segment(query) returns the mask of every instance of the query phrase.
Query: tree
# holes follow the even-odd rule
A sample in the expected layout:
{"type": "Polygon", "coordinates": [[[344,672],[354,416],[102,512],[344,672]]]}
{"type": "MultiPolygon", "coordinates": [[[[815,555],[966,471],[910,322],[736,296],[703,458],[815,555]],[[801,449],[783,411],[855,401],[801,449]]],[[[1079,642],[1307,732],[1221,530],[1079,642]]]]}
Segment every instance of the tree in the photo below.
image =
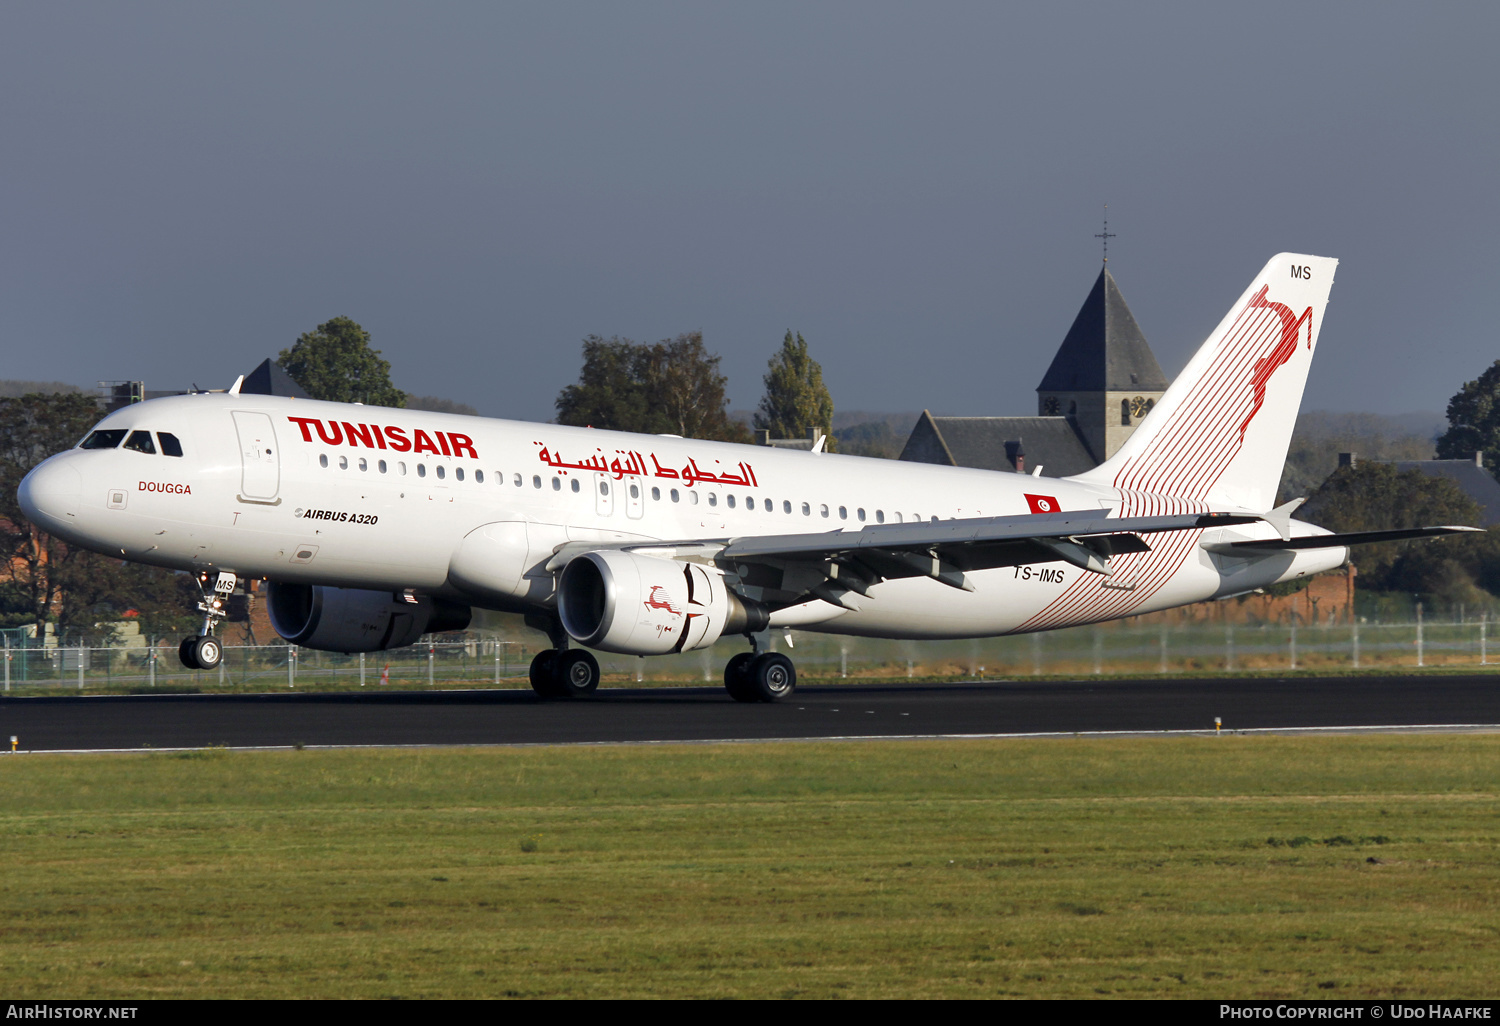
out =
{"type": "Polygon", "coordinates": [[[471,405],[437,396],[421,396],[408,394],[406,398],[406,408],[423,411],[474,416],[478,416],[478,410],[471,405]]]}
{"type": "Polygon", "coordinates": [[[5,618],[13,625],[46,622],[55,619],[71,582],[86,580],[99,569],[101,557],[69,545],[29,524],[19,506],[15,492],[23,476],[45,458],[75,445],[99,417],[99,410],[91,395],[73,394],[29,394],[16,398],[0,399],[0,547],[0,556],[5,562],[3,573],[5,618]]]}
{"type": "MultiPolygon", "coordinates": [[[[1338,469],[1317,489],[1299,515],[1310,522],[1339,533],[1441,525],[1475,525],[1482,515],[1478,506],[1451,479],[1427,476],[1418,470],[1400,471],[1393,464],[1370,462],[1338,469]]],[[[1420,593],[1445,601],[1471,601],[1477,597],[1477,583],[1489,583],[1496,560],[1495,546],[1488,535],[1459,539],[1445,539],[1373,544],[1356,550],[1361,583],[1370,590],[1420,593]]]]}
{"type": "Polygon", "coordinates": [[[578,383],[564,387],[557,398],[558,423],[625,431],[678,434],[684,437],[743,442],[750,441],[744,427],[728,418],[724,391],[727,379],[719,372],[720,357],[707,353],[700,332],[691,332],[654,344],[641,344],[625,338],[590,335],[583,340],[583,364],[578,383]]]}
{"type": "Polygon", "coordinates": [[[370,349],[370,334],[348,317],[337,317],[318,326],[315,331],[302,333],[293,346],[279,354],[277,363],[315,399],[399,408],[406,406],[406,395],[390,383],[390,362],[380,358],[380,351],[370,349]]]}
{"type": "Polygon", "coordinates": [[[1338,453],[1353,452],[1363,460],[1382,461],[1427,460],[1433,457],[1432,431],[1415,429],[1395,417],[1369,413],[1335,413],[1309,410],[1298,415],[1281,478],[1277,504],[1311,495],[1337,468],[1338,453]]]}
{"type": "Polygon", "coordinates": [[[1447,411],[1450,427],[1437,441],[1437,456],[1443,459],[1470,459],[1475,451],[1484,451],[1487,467],[1500,467],[1500,360],[1496,360],[1477,380],[1466,382],[1448,403],[1447,411]]]}
{"type": "Polygon", "coordinates": [[[754,427],[769,431],[773,438],[805,438],[810,427],[831,434],[834,409],[830,394],[823,382],[821,366],[809,356],[807,343],[800,334],[787,330],[780,350],[769,362],[769,372],[764,376],[765,391],[754,419],[754,427]]]}

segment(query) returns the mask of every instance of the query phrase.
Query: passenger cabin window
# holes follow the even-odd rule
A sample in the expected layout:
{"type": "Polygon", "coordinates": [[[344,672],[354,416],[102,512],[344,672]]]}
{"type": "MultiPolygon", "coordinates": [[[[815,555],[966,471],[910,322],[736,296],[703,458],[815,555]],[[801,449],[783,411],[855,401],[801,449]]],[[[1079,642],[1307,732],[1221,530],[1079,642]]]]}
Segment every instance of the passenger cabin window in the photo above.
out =
{"type": "Polygon", "coordinates": [[[671,489],[669,493],[671,501],[675,503],[679,502],[680,497],[678,489],[671,489]]]}
{"type": "Polygon", "coordinates": [[[690,504],[695,505],[699,504],[699,497],[697,491],[689,491],[688,493],[690,504]]]}
{"type": "Polygon", "coordinates": [[[362,472],[368,471],[368,463],[366,458],[361,457],[358,461],[358,469],[362,472]]]}
{"type": "Polygon", "coordinates": [[[783,500],[783,509],[785,514],[792,514],[792,503],[788,500],[783,500]]]}
{"type": "Polygon", "coordinates": [[[156,449],[149,431],[133,431],[125,441],[124,448],[146,454],[156,454],[156,449]]]}
{"type": "Polygon", "coordinates": [[[534,475],[532,479],[533,486],[536,490],[542,488],[542,478],[538,475],[534,475]]]}
{"type": "Polygon", "coordinates": [[[838,510],[839,514],[839,518],[842,520],[848,520],[848,512],[846,507],[840,506],[838,510]]]}
{"type": "Polygon", "coordinates": [[[426,477],[426,469],[424,464],[416,464],[417,477],[426,477]]]}
{"type": "Polygon", "coordinates": [[[182,457],[184,453],[179,439],[173,434],[165,432],[159,432],[158,437],[162,454],[171,457],[182,457]]]}
{"type": "Polygon", "coordinates": [[[384,460],[380,460],[377,465],[379,473],[384,474],[388,472],[388,463],[384,460]]]}
{"type": "Polygon", "coordinates": [[[456,480],[461,481],[465,480],[465,474],[463,468],[455,468],[455,476],[456,480]]]}
{"type": "Polygon", "coordinates": [[[661,496],[660,487],[653,486],[651,490],[651,497],[653,501],[660,501],[661,496]]]}
{"type": "Polygon", "coordinates": [[[716,493],[709,492],[708,495],[708,503],[711,507],[713,506],[717,506],[717,498],[716,493]]]}
{"type": "Polygon", "coordinates": [[[581,490],[580,481],[575,478],[570,481],[571,491],[578,494],[581,490]]]}
{"type": "Polygon", "coordinates": [[[820,513],[823,518],[828,518],[830,514],[829,508],[825,503],[820,506],[820,513]]]}
{"type": "Polygon", "coordinates": [[[446,476],[445,466],[439,465],[436,468],[436,475],[438,479],[444,479],[446,476]]]}
{"type": "Polygon", "coordinates": [[[329,462],[327,454],[320,454],[319,459],[320,467],[325,468],[325,469],[329,466],[329,462]]]}
{"type": "Polygon", "coordinates": [[[347,470],[349,465],[347,456],[339,456],[339,469],[343,470],[347,470]]]}
{"type": "MultiPolygon", "coordinates": [[[[725,497],[729,508],[736,508],[736,497],[730,494],[725,497]]],[[[710,503],[713,504],[713,498],[711,495],[710,503]]]]}
{"type": "Polygon", "coordinates": [[[552,491],[561,491],[561,481],[559,477],[554,476],[551,480],[552,491]]]}
{"type": "Polygon", "coordinates": [[[97,430],[93,432],[81,443],[80,448],[85,449],[112,449],[117,448],[128,433],[124,430],[109,429],[111,430],[97,430]]]}
{"type": "Polygon", "coordinates": [[[475,470],[475,481],[479,484],[483,484],[484,480],[484,472],[481,470],[475,470]]]}

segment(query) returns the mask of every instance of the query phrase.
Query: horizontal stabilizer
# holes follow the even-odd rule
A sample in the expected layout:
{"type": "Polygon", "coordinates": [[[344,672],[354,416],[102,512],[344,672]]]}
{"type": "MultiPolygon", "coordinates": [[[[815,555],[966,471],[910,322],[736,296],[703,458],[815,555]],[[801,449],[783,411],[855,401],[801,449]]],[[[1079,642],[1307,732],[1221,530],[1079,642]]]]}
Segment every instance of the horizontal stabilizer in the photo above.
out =
{"type": "Polygon", "coordinates": [[[1430,527],[1373,531],[1300,537],[1284,539],[1257,540],[1208,544],[1203,547],[1217,553],[1235,553],[1247,550],[1274,551],[1326,548],[1439,536],[1460,533],[1484,533],[1484,529],[1464,526],[1435,526],[1430,527]]]}

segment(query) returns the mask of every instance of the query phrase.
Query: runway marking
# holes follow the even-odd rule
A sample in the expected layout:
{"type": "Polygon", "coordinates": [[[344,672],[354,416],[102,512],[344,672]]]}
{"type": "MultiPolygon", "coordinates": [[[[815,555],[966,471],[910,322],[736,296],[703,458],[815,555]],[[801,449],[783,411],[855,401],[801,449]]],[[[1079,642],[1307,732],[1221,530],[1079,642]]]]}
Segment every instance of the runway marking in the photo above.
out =
{"type": "Polygon", "coordinates": [[[195,746],[79,749],[39,749],[0,754],[0,760],[12,754],[143,754],[202,751],[212,749],[235,751],[347,750],[387,749],[575,747],[606,747],[883,741],[948,740],[992,740],[1046,738],[1142,738],[1172,736],[1284,736],[1365,733],[1500,733],[1500,724],[1427,724],[1423,725],[1391,725],[1246,728],[1229,730],[1197,729],[1114,731],[1084,731],[993,733],[947,733],[925,734],[801,736],[758,738],[668,739],[626,741],[518,742],[431,744],[322,744],[246,746],[199,745],[195,746]]]}

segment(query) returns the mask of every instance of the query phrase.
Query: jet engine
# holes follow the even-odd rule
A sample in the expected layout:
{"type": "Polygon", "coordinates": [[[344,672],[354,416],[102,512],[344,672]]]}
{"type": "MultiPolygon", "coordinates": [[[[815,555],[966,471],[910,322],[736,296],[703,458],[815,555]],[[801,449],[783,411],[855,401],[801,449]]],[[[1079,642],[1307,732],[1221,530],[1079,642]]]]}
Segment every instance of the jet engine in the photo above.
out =
{"type": "Polygon", "coordinates": [[[569,561],[562,573],[558,590],[558,609],[564,629],[580,644],[601,650],[634,655],[657,655],[709,647],[722,635],[764,630],[768,624],[768,610],[759,603],[743,599],[728,589],[722,573],[716,568],[616,550],[600,550],[581,554],[569,561]]]}
{"type": "Polygon", "coordinates": [[[422,596],[409,597],[402,593],[275,582],[269,584],[268,611],[273,628],[288,642],[320,650],[347,653],[387,650],[406,646],[416,642],[424,633],[466,629],[472,616],[470,608],[422,596]]]}

